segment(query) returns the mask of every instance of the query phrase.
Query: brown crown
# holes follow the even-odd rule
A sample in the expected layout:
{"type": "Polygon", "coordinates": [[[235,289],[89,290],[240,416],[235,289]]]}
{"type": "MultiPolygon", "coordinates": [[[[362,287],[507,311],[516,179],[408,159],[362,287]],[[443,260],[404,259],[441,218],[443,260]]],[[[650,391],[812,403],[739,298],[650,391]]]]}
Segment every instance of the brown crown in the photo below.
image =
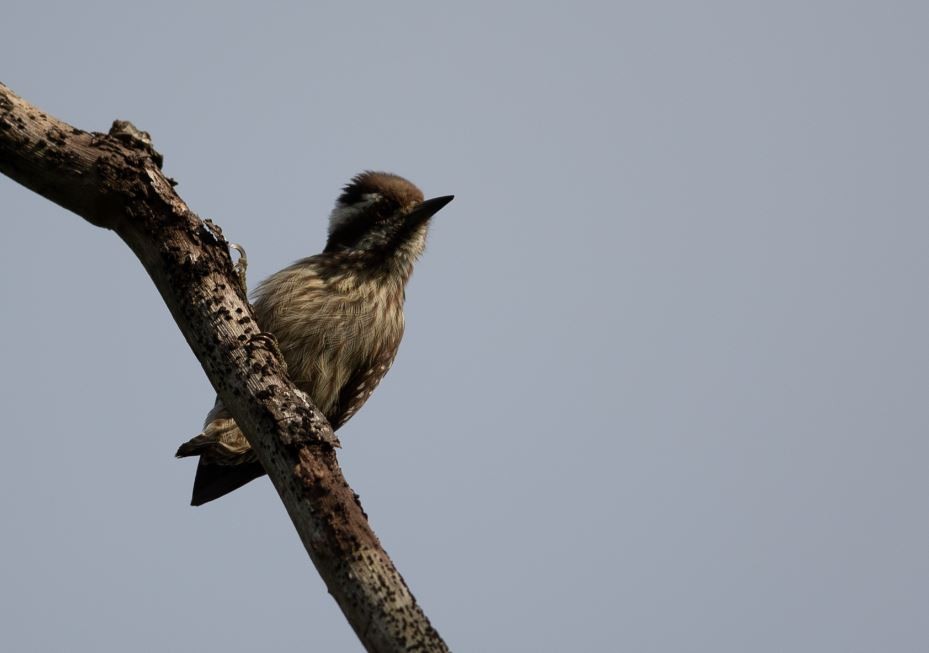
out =
{"type": "Polygon", "coordinates": [[[422,191],[412,183],[397,175],[385,172],[366,171],[356,175],[344,189],[338,201],[344,205],[349,206],[362,200],[364,195],[376,193],[398,207],[403,207],[422,202],[424,198],[422,191]]]}

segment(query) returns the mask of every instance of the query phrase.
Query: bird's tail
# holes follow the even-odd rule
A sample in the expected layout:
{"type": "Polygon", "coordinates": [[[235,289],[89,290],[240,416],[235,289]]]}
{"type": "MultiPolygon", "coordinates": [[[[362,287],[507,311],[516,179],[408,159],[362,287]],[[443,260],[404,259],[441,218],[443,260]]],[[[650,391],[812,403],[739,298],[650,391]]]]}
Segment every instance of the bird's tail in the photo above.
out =
{"type": "Polygon", "coordinates": [[[198,506],[220,497],[263,475],[265,471],[232,419],[219,419],[209,422],[203,432],[181,445],[176,452],[176,457],[200,456],[192,493],[191,505],[198,506]]]}
{"type": "Polygon", "coordinates": [[[248,462],[235,465],[223,465],[206,463],[201,457],[196,473],[191,500],[191,506],[199,506],[225,495],[235,490],[249,482],[265,474],[265,470],[259,462],[248,462]]]}

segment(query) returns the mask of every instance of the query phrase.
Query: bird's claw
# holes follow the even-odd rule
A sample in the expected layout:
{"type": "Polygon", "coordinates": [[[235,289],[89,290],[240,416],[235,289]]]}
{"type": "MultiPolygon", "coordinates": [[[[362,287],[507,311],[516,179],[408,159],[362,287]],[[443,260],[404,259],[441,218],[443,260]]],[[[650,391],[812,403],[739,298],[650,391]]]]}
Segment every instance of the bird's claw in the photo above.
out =
{"type": "Polygon", "coordinates": [[[288,372],[287,364],[276,337],[272,334],[267,332],[260,332],[251,336],[250,340],[251,342],[260,341],[265,343],[267,347],[271,350],[273,355],[279,360],[286,375],[288,372]]]}
{"type": "Polygon", "coordinates": [[[247,264],[248,264],[246,252],[242,246],[236,243],[229,243],[229,249],[237,252],[239,256],[238,260],[234,263],[233,267],[238,277],[243,292],[247,297],[247,285],[246,278],[247,264]]]}

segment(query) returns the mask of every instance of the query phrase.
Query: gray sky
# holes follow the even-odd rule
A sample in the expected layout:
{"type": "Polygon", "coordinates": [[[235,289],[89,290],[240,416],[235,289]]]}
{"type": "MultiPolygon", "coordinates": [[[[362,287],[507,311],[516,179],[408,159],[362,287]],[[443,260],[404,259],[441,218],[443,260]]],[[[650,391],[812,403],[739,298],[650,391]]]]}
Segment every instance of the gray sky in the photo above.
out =
{"type": "MultiPolygon", "coordinates": [[[[251,283],[323,246],[326,217],[341,185],[361,169],[386,169],[409,177],[429,194],[458,196],[435,220],[429,247],[408,289],[406,338],[393,369],[364,409],[342,431],[342,463],[385,545],[440,632],[457,651],[926,652],[929,648],[929,301],[929,89],[925,2],[530,3],[264,5],[260,10],[230,3],[5,3],[0,80],[38,106],[81,128],[104,131],[119,117],[151,132],[185,201],[248,249],[251,283]]],[[[312,567],[269,481],[261,480],[203,509],[187,506],[195,464],[172,458],[177,444],[196,433],[213,397],[211,388],[140,265],[117,238],[0,177],[3,231],[0,404],[5,434],[0,470],[0,649],[7,651],[358,651],[359,645],[312,567]]]]}

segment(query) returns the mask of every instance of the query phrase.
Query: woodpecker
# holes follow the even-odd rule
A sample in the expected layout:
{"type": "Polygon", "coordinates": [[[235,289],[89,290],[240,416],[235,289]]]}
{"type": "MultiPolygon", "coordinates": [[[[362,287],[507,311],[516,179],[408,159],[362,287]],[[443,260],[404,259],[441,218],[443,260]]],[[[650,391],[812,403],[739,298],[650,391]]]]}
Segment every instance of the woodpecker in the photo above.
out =
{"type": "MultiPolygon", "coordinates": [[[[414,264],[423,251],[430,218],[453,199],[453,195],[424,200],[423,194],[412,182],[391,173],[367,171],[355,176],[344,188],[330,216],[327,243],[322,253],[298,261],[263,281],[255,291],[253,306],[259,328],[275,336],[290,376],[327,418],[334,430],[339,428],[360,409],[393,363],[403,333],[405,288],[414,264]]],[[[265,474],[252,449],[219,398],[205,420],[203,431],[178,448],[177,457],[200,456],[190,504],[196,506],[212,501],[265,474]]]]}

